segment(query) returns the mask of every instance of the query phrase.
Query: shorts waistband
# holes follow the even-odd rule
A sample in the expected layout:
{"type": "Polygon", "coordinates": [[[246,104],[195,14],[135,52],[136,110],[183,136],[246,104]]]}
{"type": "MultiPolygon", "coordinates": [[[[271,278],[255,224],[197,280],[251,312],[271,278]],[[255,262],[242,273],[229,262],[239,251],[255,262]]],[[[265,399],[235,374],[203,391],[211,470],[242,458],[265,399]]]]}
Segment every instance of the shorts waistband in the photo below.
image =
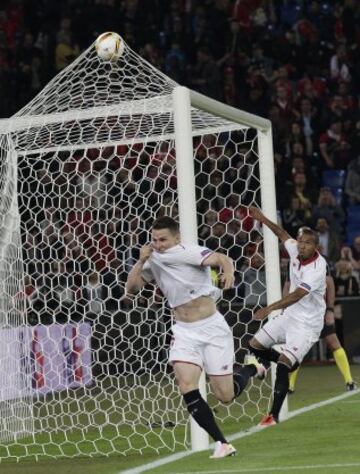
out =
{"type": "Polygon", "coordinates": [[[207,324],[214,321],[220,317],[223,318],[223,315],[219,312],[218,311],[212,315],[208,317],[198,321],[192,322],[175,321],[174,325],[177,325],[188,328],[199,327],[205,324],[207,324]]]}

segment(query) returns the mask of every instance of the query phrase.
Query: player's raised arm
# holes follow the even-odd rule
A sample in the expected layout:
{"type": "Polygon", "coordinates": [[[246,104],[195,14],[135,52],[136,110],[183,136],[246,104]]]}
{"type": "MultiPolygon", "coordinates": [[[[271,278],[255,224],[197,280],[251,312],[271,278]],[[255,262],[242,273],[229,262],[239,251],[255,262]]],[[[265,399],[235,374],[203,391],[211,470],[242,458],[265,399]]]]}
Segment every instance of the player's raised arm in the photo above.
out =
{"type": "Polygon", "coordinates": [[[153,250],[150,245],[146,245],[141,248],[140,252],[140,256],[138,261],[133,267],[129,273],[126,284],[126,293],[130,295],[134,295],[145,285],[145,281],[142,277],[143,268],[145,263],[150,256],[153,250]]]}
{"type": "Polygon", "coordinates": [[[211,254],[207,257],[205,259],[202,263],[202,265],[207,266],[216,267],[221,269],[221,273],[220,280],[222,288],[225,290],[232,288],[234,285],[234,269],[233,260],[229,257],[220,253],[216,252],[211,254]]]}
{"type": "Polygon", "coordinates": [[[252,217],[268,227],[281,241],[281,242],[285,242],[287,240],[291,238],[291,236],[282,228],[277,224],[268,219],[262,212],[261,210],[253,206],[249,206],[249,212],[252,217]]]}

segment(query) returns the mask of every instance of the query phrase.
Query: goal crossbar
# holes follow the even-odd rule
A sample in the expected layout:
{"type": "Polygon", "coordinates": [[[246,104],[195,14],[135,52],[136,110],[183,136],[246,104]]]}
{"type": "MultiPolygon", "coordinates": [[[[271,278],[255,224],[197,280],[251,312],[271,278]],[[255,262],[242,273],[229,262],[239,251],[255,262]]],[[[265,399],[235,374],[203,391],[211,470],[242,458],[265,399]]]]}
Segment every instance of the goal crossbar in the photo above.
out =
{"type": "Polygon", "coordinates": [[[222,118],[230,122],[234,122],[250,128],[256,128],[262,132],[266,132],[271,128],[271,124],[270,120],[248,113],[236,108],[220,102],[195,91],[189,89],[191,104],[192,106],[222,118]]]}
{"type": "MultiPolygon", "coordinates": [[[[138,100],[110,106],[98,107],[81,110],[72,110],[57,113],[38,115],[19,116],[6,119],[0,119],[0,134],[22,131],[27,129],[46,126],[52,124],[74,121],[92,120],[94,118],[117,116],[146,115],[166,113],[171,113],[173,109],[171,95],[165,95],[152,98],[138,100]]],[[[200,110],[222,118],[227,122],[223,127],[231,125],[235,128],[234,123],[241,125],[242,128],[249,127],[256,128],[263,132],[267,130],[271,127],[271,121],[240,110],[205,96],[189,89],[192,106],[200,110]]]]}

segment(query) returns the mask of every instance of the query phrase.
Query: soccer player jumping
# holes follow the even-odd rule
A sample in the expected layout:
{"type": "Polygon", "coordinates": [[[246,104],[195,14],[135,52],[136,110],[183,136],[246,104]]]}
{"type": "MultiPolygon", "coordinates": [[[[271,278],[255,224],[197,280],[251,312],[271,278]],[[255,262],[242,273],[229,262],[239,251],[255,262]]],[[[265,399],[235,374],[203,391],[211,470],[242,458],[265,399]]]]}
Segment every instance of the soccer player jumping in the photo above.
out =
{"type": "Polygon", "coordinates": [[[256,311],[252,319],[263,321],[272,311],[282,309],[280,314],[272,318],[261,328],[249,342],[250,350],[261,361],[272,361],[277,363],[273,402],[270,412],[260,423],[261,426],[270,426],[278,423],[280,410],[288,391],[289,385],[289,373],[297,368],[313,344],[317,342],[324,324],[324,315],[326,308],[325,296],[326,286],[326,261],[318,251],[318,233],[307,227],[303,227],[296,240],[292,239],[287,232],[275,223],[269,220],[258,208],[250,207],[249,211],[251,216],[268,227],[284,244],[290,258],[289,270],[290,292],[280,300],[256,311]],[[277,344],[283,344],[282,353],[277,352],[271,347],[277,344]]]}
{"type": "Polygon", "coordinates": [[[173,337],[170,349],[169,361],[173,367],[176,379],[189,413],[196,421],[215,441],[215,449],[212,458],[219,458],[235,455],[235,448],[229,444],[217,425],[213,414],[208,404],[202,397],[199,390],[199,380],[203,369],[208,374],[214,396],[222,402],[229,402],[242,393],[252,375],[262,379],[265,375],[265,369],[253,356],[248,365],[243,366],[237,372],[233,373],[234,353],[233,335],[223,316],[217,310],[215,302],[220,293],[219,289],[213,286],[211,278],[211,267],[218,267],[222,273],[220,279],[224,290],[232,288],[234,283],[234,269],[232,260],[227,256],[196,245],[183,245],[180,241],[179,225],[174,219],[164,216],[154,221],[152,227],[151,244],[141,247],[139,260],[129,272],[126,288],[128,294],[133,294],[140,290],[147,282],[154,281],[163,293],[173,311],[175,322],[172,327],[173,337]]]}

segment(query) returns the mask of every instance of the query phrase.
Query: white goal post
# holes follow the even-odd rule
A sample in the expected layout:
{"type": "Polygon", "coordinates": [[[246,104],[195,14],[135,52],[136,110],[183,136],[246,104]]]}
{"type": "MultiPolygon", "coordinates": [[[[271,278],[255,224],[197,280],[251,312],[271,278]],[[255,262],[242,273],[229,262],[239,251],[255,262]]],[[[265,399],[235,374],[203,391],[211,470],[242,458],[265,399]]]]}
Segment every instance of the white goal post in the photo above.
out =
{"type": "MultiPolygon", "coordinates": [[[[234,333],[237,362],[242,362],[247,349],[247,342],[258,326],[251,321],[252,310],[281,297],[278,240],[267,228],[260,228],[250,221],[246,209],[249,204],[260,205],[270,219],[277,220],[271,126],[269,121],[223,104],[177,84],[140,57],[125,44],[124,54],[114,62],[102,62],[96,54],[93,45],[57,76],[28,104],[12,118],[0,120],[0,461],[66,457],[173,451],[190,447],[196,451],[208,448],[208,436],[188,416],[171,373],[167,368],[171,315],[161,296],[151,287],[147,287],[132,301],[124,293],[125,278],[137,257],[140,247],[149,240],[152,220],[160,215],[170,215],[179,219],[182,241],[190,243],[199,243],[230,254],[236,263],[236,286],[218,304],[234,333]]],[[[219,422],[254,422],[267,411],[271,394],[269,382],[252,381],[240,398],[225,408],[209,394],[208,398],[219,422]]],[[[206,377],[201,380],[201,392],[206,396],[206,377]]]]}
{"type": "MultiPolygon", "coordinates": [[[[242,125],[258,129],[258,139],[262,210],[269,219],[277,221],[272,135],[270,121],[234,108],[180,86],[175,88],[173,93],[174,107],[175,138],[178,163],[177,167],[179,179],[182,185],[179,189],[179,213],[182,239],[188,243],[197,244],[198,238],[196,212],[195,187],[191,125],[191,116],[190,112],[191,106],[242,125]]],[[[264,226],[264,245],[267,300],[269,304],[281,298],[282,293],[280,275],[278,239],[268,228],[264,226]]],[[[191,430],[192,450],[208,449],[208,436],[197,424],[194,420],[191,420],[192,432],[191,430]]],[[[206,387],[204,373],[201,379],[201,393],[206,398],[206,387]]],[[[286,418],[287,412],[287,399],[282,408],[281,415],[286,418]]],[[[273,366],[272,371],[272,379],[275,375],[273,366]]]]}

